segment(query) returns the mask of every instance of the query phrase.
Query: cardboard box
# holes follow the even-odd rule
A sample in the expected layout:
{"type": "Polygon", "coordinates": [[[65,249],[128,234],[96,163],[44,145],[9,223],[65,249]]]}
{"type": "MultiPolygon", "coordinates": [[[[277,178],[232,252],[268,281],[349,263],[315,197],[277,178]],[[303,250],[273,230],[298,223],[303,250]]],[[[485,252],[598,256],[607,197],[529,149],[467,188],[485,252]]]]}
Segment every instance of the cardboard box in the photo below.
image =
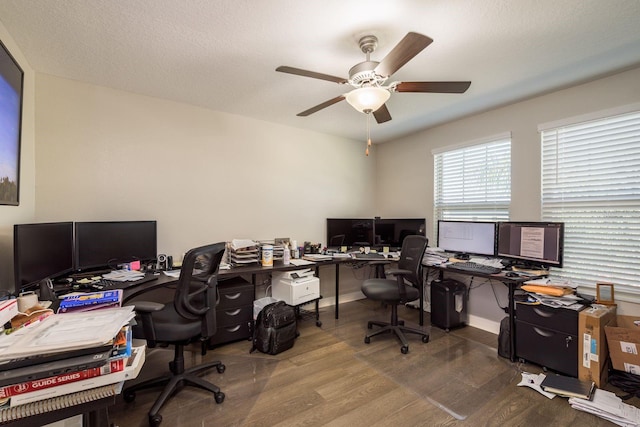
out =
{"type": "Polygon", "coordinates": [[[609,352],[605,332],[605,326],[616,326],[616,306],[595,305],[592,307],[588,307],[579,313],[579,327],[578,331],[579,345],[578,378],[582,380],[593,381],[597,387],[601,388],[606,384],[608,377],[608,368],[609,352]]]}
{"type": "Polygon", "coordinates": [[[613,369],[637,375],[640,375],[640,317],[634,316],[619,316],[617,318],[617,327],[607,326],[605,328],[613,369]]]}

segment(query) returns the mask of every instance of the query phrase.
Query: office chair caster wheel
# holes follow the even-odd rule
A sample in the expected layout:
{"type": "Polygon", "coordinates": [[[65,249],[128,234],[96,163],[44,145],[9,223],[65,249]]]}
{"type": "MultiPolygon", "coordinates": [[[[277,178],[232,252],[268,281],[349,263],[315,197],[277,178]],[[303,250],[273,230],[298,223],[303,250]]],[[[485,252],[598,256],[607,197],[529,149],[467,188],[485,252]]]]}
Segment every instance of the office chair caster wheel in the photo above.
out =
{"type": "Polygon", "coordinates": [[[219,404],[223,402],[225,398],[225,394],[222,392],[217,392],[219,393],[215,393],[214,396],[216,403],[219,404]]]}
{"type": "Polygon", "coordinates": [[[370,342],[370,337],[365,337],[364,340],[365,344],[369,344],[370,342]]]}
{"type": "Polygon", "coordinates": [[[150,414],[149,419],[149,425],[152,427],[157,427],[161,424],[162,420],[162,416],[158,414],[151,416],[150,414]]]}
{"type": "Polygon", "coordinates": [[[428,343],[429,341],[429,336],[423,336],[422,338],[422,342],[424,343],[428,343]]]}
{"type": "Polygon", "coordinates": [[[134,401],[135,401],[136,395],[135,391],[129,390],[125,390],[123,394],[123,398],[126,403],[130,403],[134,401]]]}
{"type": "Polygon", "coordinates": [[[316,321],[316,325],[317,327],[321,327],[322,326],[322,322],[320,321],[316,321]]]}
{"type": "Polygon", "coordinates": [[[401,349],[401,353],[403,354],[407,354],[409,350],[408,346],[402,346],[401,349]]]}
{"type": "Polygon", "coordinates": [[[372,323],[370,322],[367,323],[367,328],[370,329],[374,328],[373,327],[372,323]]]}
{"type": "Polygon", "coordinates": [[[224,373],[226,369],[226,366],[223,364],[221,364],[217,366],[217,372],[220,374],[224,373]]]}

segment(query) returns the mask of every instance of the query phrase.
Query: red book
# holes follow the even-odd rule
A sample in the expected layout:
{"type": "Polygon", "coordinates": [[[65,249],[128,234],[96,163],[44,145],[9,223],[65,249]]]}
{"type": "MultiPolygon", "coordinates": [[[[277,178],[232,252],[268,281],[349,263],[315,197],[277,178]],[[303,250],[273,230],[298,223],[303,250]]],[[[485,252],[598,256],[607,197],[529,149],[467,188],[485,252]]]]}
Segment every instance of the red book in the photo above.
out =
{"type": "Polygon", "coordinates": [[[112,373],[124,370],[126,363],[126,358],[120,358],[109,361],[106,365],[75,372],[62,374],[51,377],[11,385],[0,388],[0,400],[9,397],[44,389],[74,382],[112,373]]]}

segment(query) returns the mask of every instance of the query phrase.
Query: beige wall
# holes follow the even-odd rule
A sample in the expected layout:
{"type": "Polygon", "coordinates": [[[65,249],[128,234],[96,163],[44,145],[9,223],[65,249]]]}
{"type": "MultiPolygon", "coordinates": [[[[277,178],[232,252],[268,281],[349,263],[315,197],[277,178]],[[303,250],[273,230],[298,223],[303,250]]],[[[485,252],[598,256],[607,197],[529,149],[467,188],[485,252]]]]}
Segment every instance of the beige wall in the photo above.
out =
{"type": "MultiPolygon", "coordinates": [[[[156,219],[158,223],[158,249],[179,259],[186,250],[197,245],[237,238],[268,239],[288,237],[302,241],[325,242],[325,218],[344,216],[373,216],[370,182],[373,178],[373,156],[364,157],[361,143],[190,106],[38,74],[36,78],[36,144],[35,155],[36,183],[28,182],[22,188],[22,194],[36,195],[35,214],[7,220],[7,228],[15,222],[35,221],[156,219]]],[[[33,143],[23,153],[24,161],[34,164],[33,143]]],[[[333,282],[326,281],[326,295],[332,295],[333,282]]],[[[12,288],[11,282],[4,279],[3,288],[12,288]]]]}
{"type": "MultiPolygon", "coordinates": [[[[449,123],[388,143],[376,146],[377,213],[388,216],[397,212],[399,206],[418,205],[428,219],[428,228],[431,247],[436,245],[436,237],[433,233],[433,149],[459,144],[507,132],[512,132],[512,191],[511,220],[538,220],[540,216],[540,143],[537,129],[539,124],[635,103],[640,102],[640,67],[616,75],[493,110],[449,123]],[[404,191],[397,191],[400,185],[404,191]]],[[[470,296],[469,311],[472,321],[491,330],[498,330],[497,322],[506,315],[498,307],[497,299],[503,307],[507,301],[505,287],[495,282],[496,298],[489,283],[475,289],[480,282],[476,280],[470,296]]],[[[620,310],[640,312],[637,305],[621,303],[620,310]]]]}
{"type": "Polygon", "coordinates": [[[13,289],[13,225],[16,223],[33,222],[35,213],[35,163],[34,156],[35,148],[34,125],[34,73],[15,43],[2,24],[0,22],[0,39],[18,63],[24,72],[22,129],[21,130],[21,156],[19,190],[19,206],[10,206],[0,205],[0,289],[13,289]]]}

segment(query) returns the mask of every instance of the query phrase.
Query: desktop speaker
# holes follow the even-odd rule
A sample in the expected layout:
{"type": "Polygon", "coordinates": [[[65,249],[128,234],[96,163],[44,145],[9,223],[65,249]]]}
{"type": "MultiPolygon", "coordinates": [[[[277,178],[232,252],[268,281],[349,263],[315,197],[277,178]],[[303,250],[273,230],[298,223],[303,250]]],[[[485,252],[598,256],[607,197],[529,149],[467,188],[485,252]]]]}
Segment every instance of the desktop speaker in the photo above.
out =
{"type": "Polygon", "coordinates": [[[165,270],[169,269],[167,264],[168,258],[166,254],[158,254],[157,259],[157,270],[165,270]]]}

